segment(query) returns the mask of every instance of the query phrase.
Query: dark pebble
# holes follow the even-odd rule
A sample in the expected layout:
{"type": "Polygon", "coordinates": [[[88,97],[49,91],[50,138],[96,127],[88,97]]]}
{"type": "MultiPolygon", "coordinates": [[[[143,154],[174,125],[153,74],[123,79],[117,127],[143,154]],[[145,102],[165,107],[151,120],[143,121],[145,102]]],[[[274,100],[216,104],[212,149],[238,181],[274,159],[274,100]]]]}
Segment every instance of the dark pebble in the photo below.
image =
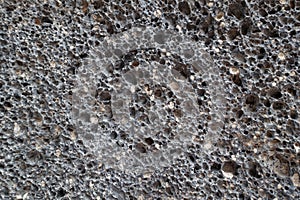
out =
{"type": "Polygon", "coordinates": [[[244,18],[244,10],[243,6],[239,3],[234,3],[229,5],[228,14],[234,16],[238,19],[240,19],[244,18]]]}
{"type": "Polygon", "coordinates": [[[181,2],[178,4],[179,11],[180,10],[183,14],[188,15],[191,13],[191,12],[189,4],[185,1],[181,2]]]}

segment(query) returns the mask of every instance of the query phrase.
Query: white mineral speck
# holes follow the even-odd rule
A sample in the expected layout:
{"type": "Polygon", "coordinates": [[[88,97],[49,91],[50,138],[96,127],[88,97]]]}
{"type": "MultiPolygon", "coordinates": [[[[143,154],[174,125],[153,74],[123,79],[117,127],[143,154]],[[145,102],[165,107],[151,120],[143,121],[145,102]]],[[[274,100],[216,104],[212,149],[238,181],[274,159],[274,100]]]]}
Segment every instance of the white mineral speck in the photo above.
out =
{"type": "Polygon", "coordinates": [[[280,52],[278,55],[278,58],[281,60],[285,60],[285,58],[286,58],[284,53],[280,52]]]}
{"type": "Polygon", "coordinates": [[[15,134],[19,133],[20,129],[20,126],[16,123],[14,123],[14,132],[15,134]]]}
{"type": "Polygon", "coordinates": [[[231,158],[233,161],[236,161],[236,155],[232,155],[231,158]]]}
{"type": "Polygon", "coordinates": [[[61,152],[58,148],[55,153],[56,157],[60,157],[61,153],[61,152]]]}
{"type": "Polygon", "coordinates": [[[162,13],[160,10],[156,10],[154,13],[155,16],[159,18],[161,17],[162,13]]]}
{"type": "Polygon", "coordinates": [[[51,68],[55,68],[56,64],[53,60],[51,63],[50,61],[50,66],[51,68]]]}
{"type": "Polygon", "coordinates": [[[230,179],[233,178],[233,174],[231,173],[226,172],[222,171],[222,172],[224,176],[225,177],[230,179]]]}
{"type": "Polygon", "coordinates": [[[181,26],[177,25],[176,27],[180,33],[182,30],[181,26]]]}
{"type": "Polygon", "coordinates": [[[139,196],[138,199],[139,200],[144,200],[144,197],[143,196],[139,196]]]}
{"type": "Polygon", "coordinates": [[[280,0],[278,1],[282,4],[286,4],[286,0],[280,0]]]}
{"type": "Polygon", "coordinates": [[[150,178],[151,178],[152,173],[151,172],[147,172],[143,174],[143,178],[147,178],[145,179],[150,178]]]}
{"type": "Polygon", "coordinates": [[[94,124],[98,123],[98,119],[96,117],[92,117],[90,118],[91,122],[92,123],[94,124]]]}
{"type": "Polygon", "coordinates": [[[23,200],[27,199],[28,195],[28,193],[25,193],[23,196],[23,200]]]}
{"type": "Polygon", "coordinates": [[[154,95],[151,95],[150,98],[151,101],[154,101],[155,99],[154,95]]]}
{"type": "Polygon", "coordinates": [[[89,186],[92,190],[93,189],[94,185],[92,181],[91,183],[90,181],[89,186]]]}
{"type": "Polygon", "coordinates": [[[130,90],[133,94],[135,91],[135,86],[133,85],[130,87],[130,90]]]}
{"type": "Polygon", "coordinates": [[[240,70],[239,69],[235,67],[231,67],[229,70],[230,74],[235,75],[239,74],[240,72],[240,70]]]}
{"type": "Polygon", "coordinates": [[[214,3],[212,2],[208,2],[207,5],[209,7],[213,7],[214,3]]]}
{"type": "Polygon", "coordinates": [[[174,103],[172,102],[170,102],[168,107],[171,109],[175,108],[174,107],[174,103]]]}
{"type": "Polygon", "coordinates": [[[295,71],[291,71],[293,72],[290,72],[290,76],[295,76],[296,75],[295,71]]]}

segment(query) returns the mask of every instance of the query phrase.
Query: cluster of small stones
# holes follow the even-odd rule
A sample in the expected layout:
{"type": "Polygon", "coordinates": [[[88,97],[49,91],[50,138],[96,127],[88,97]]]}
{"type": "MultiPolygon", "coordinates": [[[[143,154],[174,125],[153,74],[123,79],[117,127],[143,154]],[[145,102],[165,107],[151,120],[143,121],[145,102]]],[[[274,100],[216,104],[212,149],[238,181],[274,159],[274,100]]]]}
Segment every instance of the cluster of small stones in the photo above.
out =
{"type": "Polygon", "coordinates": [[[298,1],[288,0],[244,1],[240,0],[228,1],[191,0],[135,1],[84,0],[70,1],[51,0],[47,1],[7,1],[1,0],[0,13],[0,142],[0,199],[223,199],[300,199],[300,158],[299,91],[300,87],[299,48],[300,6],[298,1]],[[72,108],[72,93],[75,83],[75,73],[89,55],[90,50],[101,45],[104,38],[130,29],[135,26],[149,26],[177,31],[202,44],[210,54],[221,73],[220,77],[224,82],[228,97],[223,129],[218,138],[215,151],[207,153],[201,152],[203,143],[191,143],[183,154],[161,170],[138,175],[127,173],[121,170],[107,169],[78,137],[77,130],[71,118],[72,108]]]}

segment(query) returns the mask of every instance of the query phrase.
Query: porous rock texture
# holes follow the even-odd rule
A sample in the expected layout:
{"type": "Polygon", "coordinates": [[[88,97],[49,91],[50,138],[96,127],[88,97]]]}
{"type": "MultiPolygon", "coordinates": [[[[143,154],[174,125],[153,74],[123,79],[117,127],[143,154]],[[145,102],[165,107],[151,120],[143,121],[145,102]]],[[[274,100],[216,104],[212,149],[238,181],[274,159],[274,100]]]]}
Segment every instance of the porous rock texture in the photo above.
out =
{"type": "MultiPolygon", "coordinates": [[[[90,0],[0,0],[0,199],[300,199],[300,134],[299,111],[300,103],[299,59],[300,53],[300,2],[295,0],[235,0],[231,1],[205,0],[155,0],[151,1],[137,0],[132,1],[90,0]],[[131,49],[127,52],[120,51],[116,47],[114,52],[104,52],[110,45],[125,42],[113,40],[135,29],[168,31],[191,43],[191,49],[180,54],[171,53],[161,46],[131,49]],[[102,68],[103,57],[117,57],[114,62],[102,68]],[[193,63],[193,53],[199,50],[200,63],[193,63]],[[130,98],[118,102],[120,92],[130,98]],[[154,70],[161,72],[156,80],[154,70]],[[189,95],[173,92],[179,89],[189,95]],[[161,68],[170,70],[165,75],[161,68]]],[[[155,32],[153,36],[156,42],[164,45],[165,39],[155,32]]],[[[178,41],[178,53],[181,45],[178,41]]]]}

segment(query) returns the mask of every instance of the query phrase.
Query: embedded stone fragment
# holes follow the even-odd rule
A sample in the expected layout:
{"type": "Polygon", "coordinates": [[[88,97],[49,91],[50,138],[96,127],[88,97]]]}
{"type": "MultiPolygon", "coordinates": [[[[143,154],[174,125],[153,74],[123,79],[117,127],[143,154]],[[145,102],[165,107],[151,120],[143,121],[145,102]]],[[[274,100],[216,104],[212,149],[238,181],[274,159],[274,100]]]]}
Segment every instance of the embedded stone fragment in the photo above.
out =
{"type": "Polygon", "coordinates": [[[233,3],[229,5],[228,14],[231,15],[235,16],[237,19],[241,19],[244,18],[244,10],[243,6],[239,3],[233,3]]]}
{"type": "Polygon", "coordinates": [[[291,180],[294,186],[296,187],[300,187],[300,178],[299,173],[294,173],[292,177],[291,176],[291,180]]]}
{"type": "Polygon", "coordinates": [[[254,94],[250,94],[246,96],[246,102],[245,100],[246,105],[251,109],[249,110],[255,111],[257,106],[259,102],[259,98],[258,95],[254,94]]]}
{"type": "Polygon", "coordinates": [[[191,12],[190,7],[188,3],[189,2],[184,1],[183,2],[179,2],[178,7],[180,11],[186,15],[189,15],[191,12]]]}
{"type": "Polygon", "coordinates": [[[276,87],[269,89],[268,92],[269,96],[273,97],[274,98],[278,99],[282,97],[282,94],[279,88],[274,88],[276,87]]]}
{"type": "Polygon", "coordinates": [[[273,171],[274,169],[275,174],[276,174],[281,177],[285,177],[289,176],[290,172],[290,167],[288,161],[283,159],[277,159],[274,164],[273,171]]]}
{"type": "Polygon", "coordinates": [[[238,165],[237,166],[236,162],[232,161],[225,161],[222,166],[222,172],[224,176],[228,178],[232,178],[235,175],[237,175],[237,171],[238,165]]]}

